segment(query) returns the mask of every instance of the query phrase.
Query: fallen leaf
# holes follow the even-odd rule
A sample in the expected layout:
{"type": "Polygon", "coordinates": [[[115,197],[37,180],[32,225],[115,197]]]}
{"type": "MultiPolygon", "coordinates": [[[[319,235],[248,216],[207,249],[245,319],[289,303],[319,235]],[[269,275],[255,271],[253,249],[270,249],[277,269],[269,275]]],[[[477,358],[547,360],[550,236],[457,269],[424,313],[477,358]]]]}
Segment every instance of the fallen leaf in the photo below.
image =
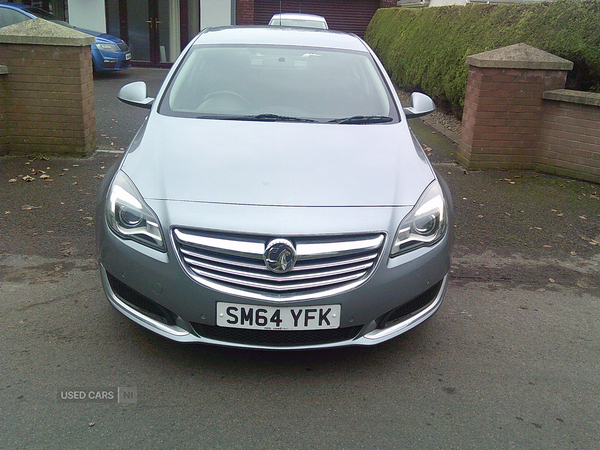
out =
{"type": "Polygon", "coordinates": [[[555,280],[551,278],[549,278],[550,283],[555,283],[555,280]]]}
{"type": "Polygon", "coordinates": [[[8,181],[9,183],[13,183],[17,182],[17,179],[15,178],[10,179],[8,181]]]}
{"type": "Polygon", "coordinates": [[[35,180],[35,178],[28,175],[25,176],[21,179],[26,182],[31,182],[35,180]]]}
{"type": "Polygon", "coordinates": [[[545,245],[542,247],[547,248],[552,248],[552,246],[550,245],[545,245]]]}
{"type": "Polygon", "coordinates": [[[43,208],[41,206],[23,205],[21,208],[22,211],[29,211],[35,209],[39,209],[43,208]]]}
{"type": "Polygon", "coordinates": [[[46,179],[50,178],[50,176],[46,174],[41,175],[39,178],[42,179],[46,179]]]}

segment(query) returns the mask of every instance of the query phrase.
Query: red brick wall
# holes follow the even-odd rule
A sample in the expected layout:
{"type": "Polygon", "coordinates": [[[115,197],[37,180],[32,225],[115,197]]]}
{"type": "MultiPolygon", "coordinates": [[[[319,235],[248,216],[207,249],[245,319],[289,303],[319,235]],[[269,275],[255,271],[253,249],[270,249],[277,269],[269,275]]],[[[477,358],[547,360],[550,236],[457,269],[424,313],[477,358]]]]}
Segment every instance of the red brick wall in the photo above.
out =
{"type": "Polygon", "coordinates": [[[542,124],[543,108],[542,95],[544,91],[563,88],[566,80],[566,71],[528,70],[521,69],[481,68],[471,66],[468,79],[462,123],[459,151],[459,161],[472,169],[488,169],[533,168],[542,124]]]}
{"type": "MultiPolygon", "coordinates": [[[[236,0],[236,25],[251,25],[255,24],[254,9],[254,0],[236,0]]],[[[390,7],[397,7],[397,0],[380,0],[379,4],[381,8],[390,7]]],[[[321,0],[324,1],[328,0],[321,0]]]]}
{"type": "Polygon", "coordinates": [[[236,25],[254,25],[254,0],[237,0],[236,5],[236,25]]]}
{"type": "Polygon", "coordinates": [[[3,64],[8,67],[9,74],[3,75],[1,88],[4,96],[5,116],[7,140],[4,147],[6,152],[13,154],[27,154],[36,153],[89,155],[95,150],[96,132],[93,78],[91,59],[91,50],[89,46],[78,47],[42,45],[0,44],[0,52],[3,64]]]}
{"type": "Polygon", "coordinates": [[[537,159],[537,168],[541,171],[600,183],[600,106],[595,106],[557,101],[545,100],[545,111],[539,145],[539,155],[537,159]]]}

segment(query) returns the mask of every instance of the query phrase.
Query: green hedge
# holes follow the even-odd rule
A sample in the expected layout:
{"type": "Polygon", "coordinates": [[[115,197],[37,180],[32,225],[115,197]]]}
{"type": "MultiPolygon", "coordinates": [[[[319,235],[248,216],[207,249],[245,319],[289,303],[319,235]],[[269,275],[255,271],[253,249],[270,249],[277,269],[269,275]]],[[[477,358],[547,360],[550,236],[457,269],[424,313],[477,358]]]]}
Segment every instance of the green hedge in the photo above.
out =
{"type": "Polygon", "coordinates": [[[466,61],[467,56],[522,42],[572,61],[575,69],[568,75],[567,88],[589,91],[600,91],[600,0],[561,0],[554,2],[491,5],[473,3],[466,6],[431,7],[418,9],[396,8],[378,9],[367,29],[365,39],[378,55],[395,83],[405,90],[422,90],[444,106],[449,107],[460,115],[464,102],[468,68],[466,61]]]}

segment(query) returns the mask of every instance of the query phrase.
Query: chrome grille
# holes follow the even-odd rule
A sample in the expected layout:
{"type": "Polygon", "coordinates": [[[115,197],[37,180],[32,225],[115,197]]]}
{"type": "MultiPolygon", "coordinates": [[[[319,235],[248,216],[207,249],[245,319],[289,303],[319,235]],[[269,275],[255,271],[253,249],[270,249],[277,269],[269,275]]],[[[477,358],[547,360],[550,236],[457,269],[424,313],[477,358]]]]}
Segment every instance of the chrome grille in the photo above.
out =
{"type": "Polygon", "coordinates": [[[375,268],[383,246],[384,234],[305,237],[286,237],[294,245],[298,260],[290,273],[276,274],[267,269],[263,257],[267,244],[276,237],[226,234],[197,230],[175,229],[173,235],[179,258],[187,273],[199,283],[225,293],[254,298],[277,300],[294,300],[314,298],[318,296],[337,294],[354,288],[363,283],[375,268]]]}

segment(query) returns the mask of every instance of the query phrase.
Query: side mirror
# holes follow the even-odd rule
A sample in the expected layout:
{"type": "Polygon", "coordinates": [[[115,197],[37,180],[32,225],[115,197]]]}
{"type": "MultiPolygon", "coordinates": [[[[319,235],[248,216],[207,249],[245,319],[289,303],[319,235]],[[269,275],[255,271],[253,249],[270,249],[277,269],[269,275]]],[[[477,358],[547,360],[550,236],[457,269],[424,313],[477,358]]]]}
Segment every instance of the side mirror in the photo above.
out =
{"type": "Polygon", "coordinates": [[[403,108],[405,114],[408,119],[419,117],[426,115],[432,112],[436,109],[435,105],[432,99],[428,96],[424,94],[418,92],[414,92],[411,96],[411,106],[403,108]]]}
{"type": "Polygon", "coordinates": [[[144,81],[139,81],[137,82],[129,83],[121,88],[118,94],[118,99],[127,104],[134,106],[150,109],[152,106],[154,98],[147,97],[147,87],[144,81]]]}

